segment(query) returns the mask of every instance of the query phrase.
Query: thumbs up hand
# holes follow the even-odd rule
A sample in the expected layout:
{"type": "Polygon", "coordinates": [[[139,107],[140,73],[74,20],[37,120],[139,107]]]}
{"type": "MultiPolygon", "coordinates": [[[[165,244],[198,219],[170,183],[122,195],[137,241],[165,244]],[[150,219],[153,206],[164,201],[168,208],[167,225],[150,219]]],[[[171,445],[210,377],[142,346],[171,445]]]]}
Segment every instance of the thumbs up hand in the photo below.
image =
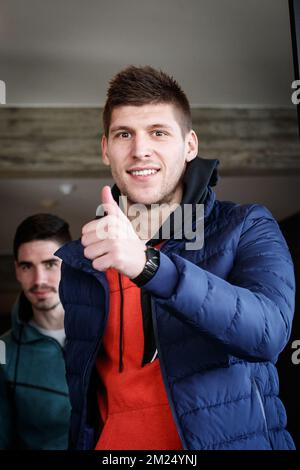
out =
{"type": "Polygon", "coordinates": [[[102,188],[101,197],[101,203],[103,210],[108,214],[98,220],[94,220],[83,226],[81,242],[84,248],[84,256],[92,261],[93,268],[101,271],[105,271],[110,268],[114,268],[130,278],[134,278],[142,272],[146,261],[145,249],[146,249],[145,243],[140,239],[134,230],[129,220],[119,207],[113,198],[110,187],[106,186],[102,188]]]}

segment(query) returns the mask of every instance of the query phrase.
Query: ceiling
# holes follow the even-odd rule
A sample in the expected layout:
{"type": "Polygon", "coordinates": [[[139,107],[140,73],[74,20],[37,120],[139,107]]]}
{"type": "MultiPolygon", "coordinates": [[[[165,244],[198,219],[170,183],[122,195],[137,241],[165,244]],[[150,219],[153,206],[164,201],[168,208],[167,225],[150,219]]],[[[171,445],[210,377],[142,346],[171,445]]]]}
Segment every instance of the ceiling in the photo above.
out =
{"type": "Polygon", "coordinates": [[[288,4],[287,0],[167,0],[42,0],[0,0],[0,79],[6,82],[8,105],[26,106],[31,105],[60,105],[100,106],[104,103],[108,80],[126,64],[150,64],[175,76],[186,91],[193,106],[289,106],[293,73],[288,4]]]}

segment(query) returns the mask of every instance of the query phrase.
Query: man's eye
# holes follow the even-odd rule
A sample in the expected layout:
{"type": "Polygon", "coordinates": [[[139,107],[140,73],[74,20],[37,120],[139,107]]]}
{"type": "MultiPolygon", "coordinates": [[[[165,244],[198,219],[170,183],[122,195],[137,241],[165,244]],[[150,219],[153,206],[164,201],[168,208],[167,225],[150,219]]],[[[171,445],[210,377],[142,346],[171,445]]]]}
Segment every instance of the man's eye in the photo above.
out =
{"type": "Polygon", "coordinates": [[[26,265],[21,265],[21,267],[22,271],[26,271],[30,269],[30,266],[26,265]]]}
{"type": "Polygon", "coordinates": [[[118,137],[122,139],[128,139],[130,136],[129,132],[121,132],[117,134],[117,138],[118,137]]]}
{"type": "Polygon", "coordinates": [[[167,135],[166,134],[166,133],[160,130],[156,130],[155,129],[154,134],[159,137],[167,135]]]}
{"type": "Polygon", "coordinates": [[[56,266],[56,263],[54,262],[49,262],[45,264],[46,268],[46,269],[50,269],[55,266],[56,266]]]}

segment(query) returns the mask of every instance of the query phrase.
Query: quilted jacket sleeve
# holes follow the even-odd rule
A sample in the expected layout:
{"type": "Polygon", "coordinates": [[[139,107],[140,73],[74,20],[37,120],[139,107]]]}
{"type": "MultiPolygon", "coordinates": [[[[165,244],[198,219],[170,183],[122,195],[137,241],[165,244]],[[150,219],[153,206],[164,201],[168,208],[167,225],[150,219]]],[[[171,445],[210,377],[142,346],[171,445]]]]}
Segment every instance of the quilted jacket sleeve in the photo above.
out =
{"type": "Polygon", "coordinates": [[[287,342],[290,334],[294,308],[294,296],[295,286],[293,266],[287,246],[276,222],[268,210],[261,206],[251,206],[245,218],[238,245],[232,271],[226,281],[175,254],[171,255],[171,259],[161,252],[161,265],[154,277],[144,286],[154,297],[157,303],[166,306],[169,312],[203,332],[226,345],[231,353],[251,360],[275,360],[287,342]]]}

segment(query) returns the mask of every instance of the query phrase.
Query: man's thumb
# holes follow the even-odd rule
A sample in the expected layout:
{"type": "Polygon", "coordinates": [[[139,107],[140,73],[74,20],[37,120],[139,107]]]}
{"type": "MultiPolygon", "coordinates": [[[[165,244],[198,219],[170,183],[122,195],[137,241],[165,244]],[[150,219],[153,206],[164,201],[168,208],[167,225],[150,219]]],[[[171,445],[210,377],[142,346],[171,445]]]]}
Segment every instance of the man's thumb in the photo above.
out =
{"type": "Polygon", "coordinates": [[[110,186],[107,185],[102,188],[101,195],[101,202],[103,206],[105,212],[108,212],[106,213],[110,214],[113,212],[115,212],[114,209],[118,208],[117,204],[114,199],[112,195],[110,186]]]}

